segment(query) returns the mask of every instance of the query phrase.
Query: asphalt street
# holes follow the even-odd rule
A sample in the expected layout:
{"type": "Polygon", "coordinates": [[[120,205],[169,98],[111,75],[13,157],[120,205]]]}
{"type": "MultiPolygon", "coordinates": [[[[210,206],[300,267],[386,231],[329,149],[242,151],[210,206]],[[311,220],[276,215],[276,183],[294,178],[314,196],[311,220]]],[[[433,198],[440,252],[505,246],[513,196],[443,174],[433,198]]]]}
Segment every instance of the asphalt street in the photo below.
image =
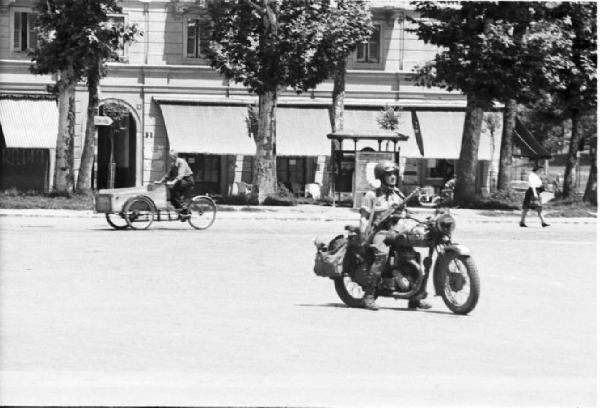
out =
{"type": "Polygon", "coordinates": [[[555,223],[544,230],[531,218],[527,230],[512,223],[465,222],[457,226],[455,240],[471,248],[481,276],[482,290],[479,304],[468,317],[451,314],[439,297],[430,298],[434,308],[428,311],[409,311],[404,300],[379,299],[379,312],[348,308],[338,299],[330,280],[313,275],[314,236],[331,237],[342,232],[344,221],[219,218],[208,231],[196,231],[181,222],[155,223],[146,231],[114,231],[99,217],[76,218],[0,216],[0,405],[114,405],[277,406],[592,406],[597,404],[597,233],[595,224],[555,223]]]}

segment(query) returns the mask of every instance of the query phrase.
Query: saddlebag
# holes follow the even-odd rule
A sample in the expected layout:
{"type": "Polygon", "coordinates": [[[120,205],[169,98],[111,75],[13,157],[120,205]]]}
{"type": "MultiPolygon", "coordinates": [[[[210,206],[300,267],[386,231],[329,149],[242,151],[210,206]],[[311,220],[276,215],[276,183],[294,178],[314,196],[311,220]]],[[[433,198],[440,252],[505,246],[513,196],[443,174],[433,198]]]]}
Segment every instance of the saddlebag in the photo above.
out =
{"type": "Polygon", "coordinates": [[[317,247],[317,252],[315,258],[314,272],[317,276],[333,278],[340,277],[343,271],[343,265],[347,247],[347,241],[343,238],[337,237],[336,239],[332,240],[328,247],[322,244],[314,243],[317,247]]]}

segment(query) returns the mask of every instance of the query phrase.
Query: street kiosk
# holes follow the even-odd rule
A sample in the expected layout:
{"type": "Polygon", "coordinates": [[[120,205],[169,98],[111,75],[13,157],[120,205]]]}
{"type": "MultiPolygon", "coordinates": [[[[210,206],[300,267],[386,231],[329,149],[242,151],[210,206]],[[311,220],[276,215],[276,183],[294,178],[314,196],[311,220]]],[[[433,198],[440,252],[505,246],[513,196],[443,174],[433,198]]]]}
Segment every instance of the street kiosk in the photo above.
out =
{"type": "Polygon", "coordinates": [[[408,140],[408,136],[397,132],[384,131],[375,133],[371,132],[367,133],[348,130],[343,130],[326,135],[331,142],[330,181],[333,202],[333,206],[345,197],[351,197],[354,208],[359,208],[365,193],[375,186],[374,169],[375,165],[384,160],[391,160],[398,164],[400,163],[400,142],[408,140]]]}

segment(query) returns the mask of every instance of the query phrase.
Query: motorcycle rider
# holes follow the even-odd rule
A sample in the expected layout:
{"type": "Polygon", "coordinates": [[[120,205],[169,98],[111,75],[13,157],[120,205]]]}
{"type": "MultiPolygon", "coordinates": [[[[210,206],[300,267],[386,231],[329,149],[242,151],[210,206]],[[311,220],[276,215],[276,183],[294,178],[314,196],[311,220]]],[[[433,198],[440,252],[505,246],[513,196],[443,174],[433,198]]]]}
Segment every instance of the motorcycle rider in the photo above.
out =
{"type": "MultiPolygon", "coordinates": [[[[399,168],[393,161],[385,160],[376,165],[374,171],[376,179],[380,180],[380,187],[366,193],[360,211],[361,216],[360,223],[360,230],[363,237],[370,233],[369,229],[381,222],[382,215],[393,206],[400,206],[404,201],[404,196],[396,186],[399,168]]],[[[386,264],[389,248],[384,242],[390,228],[399,233],[406,232],[408,228],[396,218],[388,221],[372,238],[369,242],[364,243],[370,247],[373,256],[371,265],[365,276],[363,287],[365,294],[363,299],[364,307],[369,310],[379,309],[375,303],[375,293],[386,264]]],[[[409,300],[408,307],[413,308],[429,309],[431,306],[423,300],[428,294],[423,290],[409,300]]]]}

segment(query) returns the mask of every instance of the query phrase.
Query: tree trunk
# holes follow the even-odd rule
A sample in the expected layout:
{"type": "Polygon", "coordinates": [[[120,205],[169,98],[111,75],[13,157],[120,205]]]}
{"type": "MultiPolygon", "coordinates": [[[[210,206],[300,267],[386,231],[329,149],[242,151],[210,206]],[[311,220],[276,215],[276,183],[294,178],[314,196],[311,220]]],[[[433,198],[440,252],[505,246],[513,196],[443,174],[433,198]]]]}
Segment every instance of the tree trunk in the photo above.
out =
{"type": "Polygon", "coordinates": [[[91,179],[96,147],[94,117],[96,114],[99,102],[98,88],[100,76],[99,65],[96,70],[88,75],[88,98],[87,119],[84,144],[76,188],[76,192],[88,192],[91,188],[91,179]]]}
{"type": "Polygon", "coordinates": [[[590,143],[590,155],[591,163],[589,175],[583,200],[591,203],[597,206],[597,162],[596,164],[597,156],[597,137],[593,137],[590,143]]]}
{"type": "Polygon", "coordinates": [[[500,151],[497,190],[509,190],[512,175],[513,136],[513,135],[516,124],[517,110],[517,104],[515,99],[508,99],[505,103],[505,108],[503,116],[503,124],[500,151]]]}
{"type": "Polygon", "coordinates": [[[576,194],[577,183],[575,171],[576,171],[577,155],[579,145],[581,137],[580,127],[579,125],[581,117],[581,113],[577,110],[573,110],[571,116],[571,136],[567,159],[566,160],[563,187],[563,198],[573,198],[576,194]]]}
{"type": "Polygon", "coordinates": [[[53,191],[59,193],[64,193],[69,194],[73,192],[73,182],[74,178],[73,171],[73,142],[75,123],[74,100],[75,84],[70,83],[68,75],[62,75],[57,84],[59,89],[58,101],[59,119],[56,149],[55,171],[54,178],[54,186],[53,191]]]}
{"type": "Polygon", "coordinates": [[[345,87],[346,62],[345,60],[340,62],[336,65],[332,95],[332,101],[331,124],[333,132],[344,129],[344,123],[343,119],[344,109],[345,87]]]}
{"type": "Polygon", "coordinates": [[[267,195],[272,194],[277,192],[276,166],[276,121],[277,91],[268,91],[263,94],[259,95],[259,106],[258,133],[255,138],[256,146],[256,152],[254,164],[254,178],[253,182],[256,191],[254,193],[257,197],[259,205],[263,203],[267,195]]]}
{"type": "Polygon", "coordinates": [[[483,109],[473,95],[468,95],[466,112],[459,161],[457,167],[457,175],[455,191],[455,196],[458,201],[469,201],[475,198],[477,192],[476,181],[476,174],[478,159],[479,142],[480,138],[483,116],[483,109]]]}

